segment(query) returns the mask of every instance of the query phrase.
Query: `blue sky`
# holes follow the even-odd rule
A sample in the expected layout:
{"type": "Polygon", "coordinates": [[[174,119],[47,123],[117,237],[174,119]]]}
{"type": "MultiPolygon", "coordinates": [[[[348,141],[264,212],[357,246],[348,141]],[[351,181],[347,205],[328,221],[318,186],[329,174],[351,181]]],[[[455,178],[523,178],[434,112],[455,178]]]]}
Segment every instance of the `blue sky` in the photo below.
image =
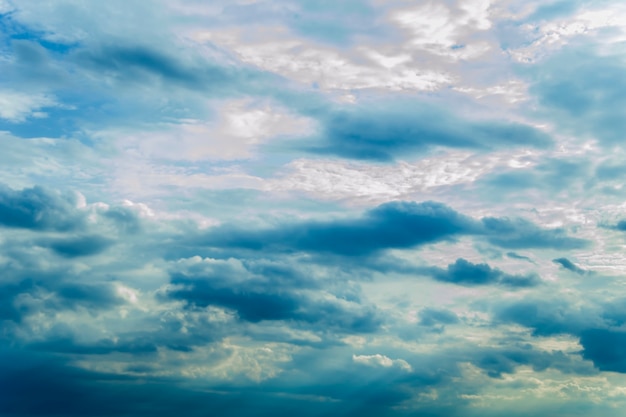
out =
{"type": "Polygon", "coordinates": [[[622,145],[626,124],[626,5],[618,1],[454,0],[445,1],[111,0],[105,2],[0,0],[0,414],[4,416],[303,416],[622,416],[626,401],[626,187],[626,151],[622,145]]]}

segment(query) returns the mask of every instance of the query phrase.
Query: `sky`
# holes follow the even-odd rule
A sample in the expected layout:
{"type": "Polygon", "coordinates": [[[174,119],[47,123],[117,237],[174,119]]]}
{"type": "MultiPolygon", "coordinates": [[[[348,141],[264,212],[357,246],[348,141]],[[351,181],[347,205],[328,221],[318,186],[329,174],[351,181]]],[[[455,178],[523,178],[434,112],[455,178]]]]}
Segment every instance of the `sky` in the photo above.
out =
{"type": "Polygon", "coordinates": [[[527,417],[623,416],[626,399],[626,151],[622,144],[626,130],[626,3],[616,0],[216,0],[0,1],[0,415],[8,417],[315,416],[527,417]]]}

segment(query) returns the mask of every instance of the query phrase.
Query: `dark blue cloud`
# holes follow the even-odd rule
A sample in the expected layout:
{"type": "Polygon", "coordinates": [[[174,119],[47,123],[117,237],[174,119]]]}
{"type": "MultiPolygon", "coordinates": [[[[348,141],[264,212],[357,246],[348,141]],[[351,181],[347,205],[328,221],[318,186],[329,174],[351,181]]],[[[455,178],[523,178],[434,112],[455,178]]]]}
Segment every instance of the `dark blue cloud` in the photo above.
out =
{"type": "Polygon", "coordinates": [[[44,239],[36,243],[40,246],[47,247],[57,254],[67,258],[71,258],[95,255],[103,252],[111,246],[114,242],[113,240],[97,235],[86,235],[81,236],[62,238],[54,238],[44,239]]]}
{"type": "Polygon", "coordinates": [[[497,121],[485,122],[473,122],[459,118],[446,111],[424,103],[406,102],[400,104],[396,103],[372,104],[368,107],[362,106],[347,110],[338,110],[320,114],[318,118],[323,128],[322,144],[312,146],[308,150],[318,153],[335,155],[347,158],[381,161],[387,161],[424,151],[439,146],[456,148],[489,149],[497,147],[523,146],[544,147],[549,146],[551,142],[550,138],[542,132],[525,125],[497,121]]]}
{"type": "Polygon", "coordinates": [[[264,292],[260,289],[254,291],[250,288],[234,288],[235,285],[222,287],[209,277],[205,279],[191,278],[180,275],[172,277],[172,283],[183,287],[171,290],[168,295],[171,298],[184,300],[193,305],[204,307],[211,305],[216,305],[236,310],[242,319],[254,322],[265,320],[285,320],[293,317],[303,301],[296,295],[288,293],[280,293],[264,292]]]}
{"type": "Polygon", "coordinates": [[[16,297],[20,294],[33,292],[35,288],[32,281],[24,280],[23,282],[0,285],[0,323],[6,320],[18,323],[22,320],[23,316],[28,315],[30,308],[23,306],[16,306],[15,301],[16,297]]]}
{"type": "Polygon", "coordinates": [[[7,416],[80,416],[88,417],[121,416],[174,416],[182,409],[190,408],[186,414],[193,417],[205,416],[208,406],[213,412],[228,413],[247,416],[258,415],[259,407],[266,407],[268,415],[285,415],[295,409],[299,402],[272,404],[268,397],[251,392],[245,396],[235,390],[226,388],[220,393],[211,394],[206,391],[180,387],[177,380],[169,379],[154,379],[137,384],[137,377],[94,372],[71,366],[59,358],[30,351],[18,352],[3,349],[0,361],[0,408],[0,414],[7,416]],[[32,376],[36,369],[36,378],[32,376]]]}
{"type": "Polygon", "coordinates": [[[611,225],[612,224],[606,225],[608,224],[601,224],[600,226],[605,228],[614,230],[619,231],[626,231],[626,220],[620,220],[616,223],[611,225]]]}
{"type": "Polygon", "coordinates": [[[327,222],[309,222],[281,226],[275,229],[250,231],[232,227],[220,227],[212,229],[203,239],[205,244],[218,247],[236,247],[254,250],[303,251],[330,253],[352,256],[366,255],[389,248],[407,248],[453,238],[457,235],[478,232],[481,226],[469,217],[463,215],[440,203],[432,202],[417,203],[411,202],[394,202],[381,205],[369,211],[362,217],[355,220],[350,219],[327,222]]]}
{"type": "Polygon", "coordinates": [[[103,282],[92,270],[91,275],[76,274],[71,265],[63,267],[56,262],[51,265],[37,263],[28,258],[24,260],[15,257],[13,261],[0,267],[0,306],[0,321],[7,320],[17,323],[21,322],[24,318],[39,314],[53,317],[60,311],[81,311],[92,314],[96,314],[126,303],[120,296],[111,282],[103,282]],[[25,304],[18,300],[29,300],[25,304]]]}
{"type": "Polygon", "coordinates": [[[423,268],[421,272],[429,275],[436,280],[460,285],[471,286],[497,284],[515,288],[531,287],[538,285],[541,281],[539,277],[535,274],[521,275],[514,275],[508,274],[496,268],[491,268],[487,263],[474,264],[464,259],[458,258],[455,263],[448,265],[447,269],[435,267],[423,268]]]}
{"type": "Polygon", "coordinates": [[[626,323],[626,299],[621,298],[607,302],[603,303],[603,310],[600,316],[608,326],[613,327],[619,327],[626,323]]]}
{"type": "Polygon", "coordinates": [[[207,234],[196,239],[195,244],[217,248],[237,248],[259,251],[291,252],[301,251],[349,256],[366,256],[388,249],[404,249],[441,241],[449,241],[464,235],[482,236],[496,246],[513,249],[528,248],[572,249],[586,247],[588,242],[582,239],[569,237],[563,229],[543,229],[531,222],[520,218],[499,218],[487,217],[479,221],[458,212],[443,204],[431,201],[422,203],[408,202],[396,202],[386,203],[368,211],[357,219],[344,219],[324,222],[313,221],[280,225],[272,229],[258,230],[246,230],[230,225],[213,228],[207,234]]]}
{"type": "Polygon", "coordinates": [[[530,344],[513,343],[505,348],[479,350],[474,356],[473,363],[477,366],[485,371],[487,375],[493,378],[501,378],[503,373],[513,374],[518,366],[530,366],[535,372],[540,372],[550,368],[557,369],[564,372],[570,373],[573,367],[572,362],[565,353],[559,351],[549,352],[535,350],[530,344]]]}
{"type": "Polygon", "coordinates": [[[101,223],[118,232],[136,234],[142,231],[142,224],[137,212],[127,207],[119,206],[110,206],[105,208],[97,207],[92,210],[79,207],[78,194],[67,192],[63,193],[47,188],[36,186],[19,190],[14,190],[0,183],[0,227],[28,229],[40,232],[42,236],[49,232],[58,232],[69,233],[63,237],[45,238],[38,239],[35,243],[50,248],[59,254],[66,256],[77,256],[95,254],[105,249],[113,243],[112,239],[97,234],[92,231],[98,228],[101,223]],[[86,222],[88,214],[94,215],[94,222],[86,222]]]}
{"type": "Polygon", "coordinates": [[[68,231],[78,229],[84,226],[84,214],[76,210],[77,200],[74,195],[63,195],[49,191],[41,187],[26,188],[20,191],[13,190],[4,185],[0,185],[0,225],[8,227],[41,230],[68,231]]]}
{"type": "Polygon", "coordinates": [[[583,311],[572,309],[568,303],[562,300],[522,300],[520,301],[503,304],[497,308],[494,315],[497,322],[518,324],[532,329],[533,335],[540,336],[549,336],[559,334],[577,334],[584,328],[589,326],[594,323],[594,319],[592,315],[586,315],[583,311]]]}
{"type": "Polygon", "coordinates": [[[174,274],[170,281],[176,286],[167,293],[167,297],[186,301],[188,305],[202,308],[212,305],[234,310],[242,320],[253,322],[273,320],[293,321],[322,328],[333,328],[349,332],[374,332],[382,322],[373,308],[366,308],[355,302],[349,303],[352,308],[347,308],[345,303],[328,300],[317,300],[308,296],[272,283],[249,280],[239,282],[228,277],[210,276],[196,276],[192,277],[182,274],[174,274]]]}
{"type": "Polygon", "coordinates": [[[623,298],[603,303],[600,307],[590,306],[586,308],[575,307],[562,300],[525,300],[502,306],[497,309],[495,313],[496,320],[500,322],[517,324],[530,328],[534,336],[550,336],[558,334],[570,334],[579,338],[582,349],[582,357],[593,362],[594,366],[599,370],[626,373],[626,334],[621,327],[626,321],[626,310],[623,298]]]}
{"type": "MultiPolygon", "coordinates": [[[[0,355],[0,414],[7,416],[127,417],[162,417],[176,415],[184,408],[189,417],[206,416],[207,410],[217,415],[252,417],[288,416],[297,415],[306,417],[333,415],[350,417],[390,415],[409,416],[411,412],[393,409],[404,401],[409,400],[415,391],[424,392],[450,379],[445,364],[439,363],[424,364],[422,372],[411,375],[401,374],[394,370],[343,366],[339,369],[328,369],[327,364],[296,363],[297,368],[311,371],[304,375],[286,370],[277,381],[266,381],[262,384],[250,383],[241,385],[234,383],[216,384],[207,389],[207,383],[197,384],[182,381],[175,377],[148,378],[131,374],[132,370],[141,371],[146,368],[139,365],[130,365],[127,372],[121,375],[92,371],[70,365],[69,360],[37,351],[2,348],[0,355]]],[[[428,417],[457,416],[454,405],[436,405],[429,401],[419,407],[419,414],[428,417]]]]}
{"type": "Polygon", "coordinates": [[[0,299],[4,301],[5,307],[2,311],[2,318],[18,322],[25,317],[35,314],[53,314],[59,311],[85,309],[92,312],[103,311],[122,304],[125,302],[110,285],[102,284],[83,284],[64,281],[59,276],[56,281],[49,282],[29,279],[25,279],[16,284],[7,284],[0,286],[0,299]],[[16,307],[16,300],[26,295],[34,302],[16,307]]]}
{"type": "Polygon", "coordinates": [[[45,285],[37,284],[41,287],[54,291],[55,301],[50,301],[46,303],[46,307],[55,310],[73,309],[84,308],[94,311],[101,310],[106,310],[125,303],[112,285],[105,283],[95,283],[65,282],[61,280],[57,282],[45,285]]]}
{"type": "MultiPolygon", "coordinates": [[[[115,352],[132,354],[133,355],[140,355],[153,354],[157,353],[157,345],[150,342],[144,342],[138,337],[130,341],[114,341],[109,339],[96,341],[91,343],[83,343],[76,341],[72,335],[63,337],[55,336],[48,336],[45,341],[32,343],[28,345],[28,349],[50,353],[56,353],[82,355],[107,355],[115,352]]],[[[164,340],[162,340],[163,345],[168,343],[164,340]]]]}
{"type": "Polygon", "coordinates": [[[579,275],[586,275],[590,272],[586,270],[579,267],[569,260],[570,259],[564,258],[558,258],[553,260],[553,262],[558,264],[560,265],[565,269],[575,273],[579,275]]]}
{"type": "Polygon", "coordinates": [[[525,260],[531,262],[533,262],[532,259],[527,256],[521,255],[515,252],[507,252],[506,255],[510,258],[514,259],[525,260]]]}
{"type": "Polygon", "coordinates": [[[53,315],[58,312],[72,310],[80,310],[94,313],[108,310],[125,303],[110,285],[102,284],[86,284],[64,281],[62,277],[48,276],[46,280],[35,280],[26,278],[16,283],[0,285],[0,328],[2,328],[2,321],[6,320],[15,323],[21,323],[24,318],[38,314],[53,315]],[[30,303],[17,303],[20,298],[27,298],[30,303]],[[48,281],[55,278],[57,281],[48,281]]]}
{"type": "Polygon", "coordinates": [[[583,346],[582,357],[592,361],[599,370],[626,373],[626,333],[622,330],[600,329],[585,329],[580,334],[580,344],[583,346]]]}
{"type": "Polygon", "coordinates": [[[234,81],[235,67],[229,71],[223,67],[200,66],[196,67],[186,66],[173,57],[167,55],[157,50],[138,46],[109,46],[97,50],[77,51],[78,59],[88,65],[105,73],[124,79],[133,79],[138,81],[147,76],[152,75],[168,82],[182,85],[191,88],[202,88],[208,85],[213,85],[218,88],[234,81]]]}

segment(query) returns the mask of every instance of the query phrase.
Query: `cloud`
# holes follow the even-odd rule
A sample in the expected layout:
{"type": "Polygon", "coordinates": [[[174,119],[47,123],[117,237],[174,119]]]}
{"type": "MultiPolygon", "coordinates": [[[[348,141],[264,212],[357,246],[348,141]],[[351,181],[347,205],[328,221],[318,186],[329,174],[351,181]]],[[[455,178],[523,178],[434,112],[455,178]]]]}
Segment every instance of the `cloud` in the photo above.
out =
{"type": "Polygon", "coordinates": [[[69,258],[95,255],[103,252],[113,244],[113,240],[97,235],[86,235],[84,236],[79,236],[66,238],[46,239],[39,241],[38,244],[39,245],[49,248],[58,255],[69,258]]]}
{"type": "Polygon", "coordinates": [[[53,315],[65,311],[87,311],[93,314],[106,311],[114,307],[123,305],[124,301],[110,283],[81,283],[80,279],[85,277],[75,276],[69,271],[51,271],[31,269],[17,270],[4,267],[2,272],[7,282],[0,285],[0,298],[3,306],[0,310],[0,319],[20,323],[32,316],[39,314],[46,314],[53,315]]]}
{"type": "MultiPolygon", "coordinates": [[[[190,416],[201,416],[208,398],[213,407],[227,407],[231,401],[242,402],[246,397],[234,392],[230,394],[208,393],[193,389],[184,389],[171,382],[155,380],[138,386],[133,382],[134,377],[121,375],[113,377],[109,374],[82,369],[68,364],[63,360],[29,351],[18,352],[4,348],[0,365],[3,371],[0,377],[0,384],[6,388],[0,396],[0,413],[8,415],[41,415],[52,414],[68,416],[85,416],[124,415],[130,413],[137,415],[167,416],[177,412],[183,404],[195,404],[195,410],[190,411],[190,416]],[[28,376],[27,369],[38,369],[38,377],[34,380],[28,376]],[[72,398],[72,401],[59,401],[59,398],[72,398]],[[38,401],[31,401],[35,396],[38,401]]],[[[246,406],[241,406],[240,410],[251,416],[255,414],[246,406]]],[[[252,400],[252,396],[243,401],[252,400]]]]}
{"type": "Polygon", "coordinates": [[[157,353],[157,346],[153,343],[140,340],[123,341],[107,339],[101,340],[91,343],[78,342],[73,336],[50,336],[43,342],[30,343],[29,348],[38,351],[53,353],[73,354],[84,355],[105,355],[118,352],[136,355],[147,355],[157,353]]]}
{"type": "Polygon", "coordinates": [[[560,334],[569,334],[577,337],[582,348],[581,354],[584,359],[592,361],[598,370],[626,373],[626,350],[621,347],[626,339],[626,334],[622,331],[621,326],[626,320],[626,312],[622,299],[603,301],[600,305],[584,307],[575,307],[565,300],[527,300],[500,306],[496,311],[496,319],[501,322],[515,323],[531,328],[534,335],[547,337],[560,334]]]}
{"type": "Polygon", "coordinates": [[[110,45],[95,49],[74,51],[77,61],[86,67],[124,81],[137,82],[144,84],[147,78],[158,82],[172,84],[191,89],[199,89],[215,93],[232,92],[231,88],[236,84],[251,81],[261,74],[256,71],[232,65],[228,66],[207,62],[183,62],[180,57],[171,56],[158,50],[143,46],[126,46],[110,45]]]}
{"type": "Polygon", "coordinates": [[[517,367],[524,366],[530,367],[536,372],[544,371],[549,368],[554,368],[564,372],[569,372],[576,366],[563,352],[557,351],[549,352],[537,350],[528,344],[512,344],[512,346],[500,349],[489,349],[479,350],[475,353],[474,360],[475,365],[484,370],[490,378],[502,378],[502,373],[514,374],[517,367]]]}
{"type": "Polygon", "coordinates": [[[284,252],[299,251],[330,253],[347,256],[364,256],[388,249],[406,249],[440,241],[449,241],[464,235],[485,236],[490,243],[507,249],[534,248],[576,249],[586,247],[588,242],[582,239],[569,237],[563,229],[543,229],[531,222],[520,218],[503,218],[485,217],[479,221],[464,215],[441,203],[429,201],[420,203],[410,202],[393,202],[382,204],[356,219],[341,219],[327,222],[313,221],[280,225],[272,229],[246,230],[226,225],[213,228],[204,236],[197,239],[197,244],[213,247],[236,248],[284,252]]]}
{"type": "Polygon", "coordinates": [[[495,189],[498,194],[507,194],[513,197],[523,189],[533,190],[538,193],[546,194],[558,192],[573,194],[577,192],[582,193],[588,192],[588,185],[586,181],[591,175],[591,164],[589,160],[575,156],[567,157],[561,156],[557,158],[548,158],[537,162],[530,160],[526,162],[526,166],[494,170],[478,180],[479,182],[495,189]]]}
{"type": "Polygon", "coordinates": [[[37,118],[43,118],[48,117],[46,113],[40,110],[47,107],[52,107],[57,105],[56,101],[51,97],[43,94],[26,94],[18,91],[0,90],[0,118],[13,123],[21,123],[32,117],[37,118]]]}
{"type": "Polygon", "coordinates": [[[620,415],[626,404],[623,387],[625,305],[622,281],[624,213],[622,126],[624,7],[612,2],[450,0],[445,2],[289,0],[174,0],[149,3],[129,0],[30,2],[0,0],[0,149],[0,282],[0,414],[10,416],[164,416],[187,410],[189,415],[283,416],[288,415],[469,417],[510,415],[620,415]]]}
{"type": "Polygon", "coordinates": [[[583,311],[570,308],[569,303],[563,300],[523,300],[499,305],[495,312],[495,317],[497,321],[507,323],[515,323],[532,329],[534,335],[541,336],[546,336],[569,333],[570,334],[578,334],[581,329],[593,325],[595,319],[594,316],[583,311]]]}
{"type": "Polygon", "coordinates": [[[429,275],[436,280],[461,285],[471,286],[497,284],[515,288],[532,287],[538,285],[541,281],[539,277],[535,274],[521,275],[514,275],[508,274],[496,268],[491,268],[487,263],[478,264],[474,264],[464,259],[458,258],[455,263],[448,265],[447,269],[443,269],[437,267],[423,268],[423,273],[429,275]]]}
{"type": "Polygon", "coordinates": [[[489,242],[497,246],[507,249],[542,248],[562,249],[563,250],[584,248],[589,246],[589,242],[585,239],[569,237],[563,228],[543,229],[529,221],[521,218],[502,218],[486,217],[481,220],[485,227],[489,242]]]}
{"type": "Polygon", "coordinates": [[[38,230],[45,230],[68,231],[78,229],[84,225],[85,217],[77,208],[78,201],[76,195],[63,195],[49,191],[41,187],[26,188],[20,191],[13,190],[5,185],[0,185],[0,225],[8,227],[38,230]]]}
{"type": "Polygon", "coordinates": [[[464,151],[452,151],[441,155],[422,159],[412,162],[399,161],[393,164],[374,164],[362,161],[361,162],[327,159],[297,159],[288,164],[286,173],[278,178],[268,181],[270,190],[303,191],[315,198],[345,201],[348,197],[369,201],[387,201],[391,199],[419,193],[420,195],[435,191],[440,187],[451,187],[473,183],[478,178],[493,169],[496,162],[492,155],[488,160],[464,151]]]}
{"type": "Polygon", "coordinates": [[[95,133],[100,140],[111,141],[121,152],[133,152],[150,161],[184,161],[188,163],[198,163],[204,161],[223,161],[251,159],[258,153],[261,146],[283,138],[302,136],[313,130],[312,121],[294,114],[279,106],[249,98],[245,99],[220,100],[211,105],[211,110],[217,113],[214,120],[206,121],[201,117],[173,122],[165,122],[148,126],[144,126],[140,129],[106,129],[95,133]],[[175,144],[171,139],[176,138],[175,144]]]}
{"type": "Polygon", "coordinates": [[[432,104],[414,102],[392,103],[379,103],[355,106],[342,110],[332,111],[319,117],[322,128],[322,144],[312,146],[308,149],[316,153],[337,155],[346,158],[379,161],[389,161],[412,154],[424,153],[432,147],[445,147],[465,149],[492,149],[500,147],[528,146],[544,148],[550,145],[551,139],[545,134],[531,127],[519,124],[498,121],[486,122],[473,122],[462,119],[432,104]]]}
{"type": "Polygon", "coordinates": [[[322,296],[312,294],[304,289],[316,284],[302,280],[302,278],[287,271],[253,264],[250,269],[236,262],[226,261],[202,261],[196,265],[194,261],[188,266],[182,263],[179,271],[173,271],[171,277],[172,287],[164,294],[167,298],[185,301],[188,307],[204,308],[208,306],[217,306],[235,311],[241,320],[256,323],[263,321],[279,321],[295,322],[315,328],[333,328],[339,331],[366,333],[376,331],[381,324],[381,319],[375,309],[360,304],[358,299],[350,300],[336,296],[329,292],[322,296]],[[285,271],[290,279],[285,280],[285,271]]]}
{"type": "Polygon", "coordinates": [[[307,222],[283,225],[274,229],[250,231],[225,227],[218,227],[210,231],[199,243],[217,247],[236,247],[255,250],[268,250],[289,251],[294,250],[329,253],[351,256],[365,255],[389,248],[406,248],[453,238],[457,234],[478,231],[479,225],[472,219],[463,215],[440,203],[432,202],[417,203],[411,202],[394,202],[381,205],[367,212],[362,218],[331,221],[332,222],[307,222]]]}
{"type": "Polygon", "coordinates": [[[516,259],[525,260],[531,262],[533,262],[531,258],[527,257],[528,256],[521,255],[515,252],[507,252],[506,254],[509,258],[516,259]]]}
{"type": "Polygon", "coordinates": [[[585,329],[580,334],[580,342],[583,347],[582,356],[586,359],[591,360],[600,370],[607,371],[626,373],[626,333],[620,330],[600,329],[585,329]]]}
{"type": "Polygon", "coordinates": [[[401,359],[394,360],[384,355],[378,354],[373,355],[353,355],[352,358],[355,363],[363,364],[369,366],[379,366],[388,368],[393,367],[397,367],[405,371],[410,372],[412,371],[412,367],[405,361],[401,359]]]}
{"type": "Polygon", "coordinates": [[[565,269],[575,273],[579,275],[586,275],[590,272],[586,270],[579,267],[569,260],[570,259],[564,258],[557,258],[552,260],[554,261],[552,262],[556,263],[560,265],[565,269]]]}
{"type": "Polygon", "coordinates": [[[459,323],[459,319],[457,315],[453,312],[448,310],[442,309],[424,308],[419,313],[420,321],[420,325],[429,326],[455,324],[459,323]]]}

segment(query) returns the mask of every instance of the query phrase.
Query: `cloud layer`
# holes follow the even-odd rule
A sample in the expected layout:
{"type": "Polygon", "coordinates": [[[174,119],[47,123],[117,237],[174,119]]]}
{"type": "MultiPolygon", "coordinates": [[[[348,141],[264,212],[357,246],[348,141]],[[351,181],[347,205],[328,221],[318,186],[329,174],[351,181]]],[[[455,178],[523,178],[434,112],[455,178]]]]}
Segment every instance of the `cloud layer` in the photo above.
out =
{"type": "Polygon", "coordinates": [[[12,416],[169,416],[173,415],[302,416],[621,416],[626,403],[626,313],[623,281],[626,220],[623,135],[625,8],[619,2],[480,0],[438,2],[243,0],[106,1],[55,0],[41,3],[0,0],[0,357],[0,415],[12,416]]]}

